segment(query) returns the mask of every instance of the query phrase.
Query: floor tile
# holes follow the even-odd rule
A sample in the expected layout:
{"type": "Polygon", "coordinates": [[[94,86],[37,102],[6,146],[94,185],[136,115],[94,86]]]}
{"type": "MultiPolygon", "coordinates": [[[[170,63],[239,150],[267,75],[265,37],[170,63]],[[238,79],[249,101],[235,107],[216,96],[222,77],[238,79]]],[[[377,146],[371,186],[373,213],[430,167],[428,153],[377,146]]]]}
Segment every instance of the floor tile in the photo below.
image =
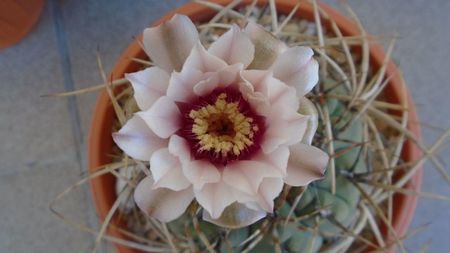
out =
{"type": "MultiPolygon", "coordinates": [[[[18,173],[0,176],[0,190],[1,194],[0,203],[1,207],[0,212],[0,252],[17,253],[29,252],[44,253],[79,252],[87,252],[93,246],[93,237],[66,224],[51,213],[49,209],[49,203],[61,192],[80,179],[80,174],[77,169],[77,164],[73,159],[56,161],[48,164],[37,164],[29,167],[18,173]]],[[[75,191],[56,205],[57,209],[81,223],[85,223],[88,210],[85,201],[87,193],[87,188],[83,188],[79,191],[75,191]]]]}
{"type": "Polygon", "coordinates": [[[1,84],[0,101],[1,118],[0,123],[0,138],[3,142],[0,146],[0,175],[7,173],[14,173],[20,168],[31,165],[42,160],[46,160],[63,155],[73,154],[73,142],[70,123],[68,119],[67,103],[65,99],[52,99],[39,97],[41,95],[59,90],[63,79],[60,67],[59,56],[55,39],[52,19],[46,8],[36,28],[20,43],[4,50],[0,54],[0,80],[1,84]]]}

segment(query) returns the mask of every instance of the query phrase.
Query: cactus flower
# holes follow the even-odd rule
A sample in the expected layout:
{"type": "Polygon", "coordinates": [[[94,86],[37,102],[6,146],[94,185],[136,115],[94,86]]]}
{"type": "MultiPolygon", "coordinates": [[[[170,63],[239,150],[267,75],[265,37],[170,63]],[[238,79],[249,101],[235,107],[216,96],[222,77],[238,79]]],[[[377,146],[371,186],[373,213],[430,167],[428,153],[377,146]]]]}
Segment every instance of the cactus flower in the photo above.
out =
{"type": "Polygon", "coordinates": [[[163,222],[169,222],[182,215],[194,198],[203,209],[203,218],[218,225],[229,227],[237,227],[249,225],[273,212],[275,199],[280,193],[284,185],[303,186],[323,177],[329,155],[310,144],[318,124],[315,115],[301,114],[312,110],[300,110],[302,105],[314,110],[314,106],[304,97],[318,82],[318,64],[313,57],[313,51],[307,47],[288,47],[258,25],[250,23],[243,29],[234,25],[206,49],[201,43],[195,26],[187,16],[175,15],[171,20],[156,27],[145,29],[143,36],[143,46],[155,66],[124,76],[130,81],[134,90],[134,97],[140,110],[113,136],[115,143],[128,155],[135,159],[149,161],[151,175],[143,179],[135,189],[134,198],[137,205],[145,213],[163,222]]]}

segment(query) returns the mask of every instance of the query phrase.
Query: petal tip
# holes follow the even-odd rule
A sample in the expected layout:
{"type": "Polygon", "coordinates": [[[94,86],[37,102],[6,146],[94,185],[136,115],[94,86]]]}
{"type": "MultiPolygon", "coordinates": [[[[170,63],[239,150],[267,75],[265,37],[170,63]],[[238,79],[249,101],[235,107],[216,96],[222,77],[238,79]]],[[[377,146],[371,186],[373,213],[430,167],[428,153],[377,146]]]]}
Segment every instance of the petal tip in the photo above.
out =
{"type": "Polygon", "coordinates": [[[266,212],[262,210],[255,210],[247,208],[245,205],[235,202],[227,207],[219,216],[215,217],[211,215],[207,210],[203,210],[203,220],[214,224],[223,227],[231,229],[236,229],[248,226],[258,221],[266,216],[266,212]]]}

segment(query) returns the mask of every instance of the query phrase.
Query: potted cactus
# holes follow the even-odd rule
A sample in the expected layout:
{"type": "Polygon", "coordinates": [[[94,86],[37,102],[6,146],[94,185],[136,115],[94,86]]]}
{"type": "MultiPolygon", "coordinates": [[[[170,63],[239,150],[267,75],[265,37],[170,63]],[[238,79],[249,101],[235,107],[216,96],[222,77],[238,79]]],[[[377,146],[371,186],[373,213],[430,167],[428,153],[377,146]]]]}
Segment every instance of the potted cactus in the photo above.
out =
{"type": "Polygon", "coordinates": [[[389,58],[391,49],[385,54],[371,39],[362,28],[323,4],[288,1],[222,1],[192,2],[165,16],[144,32],[122,55],[112,72],[113,79],[99,95],[90,134],[89,155],[90,181],[97,211],[104,224],[97,238],[111,240],[120,252],[355,252],[375,250],[392,252],[397,247],[403,248],[401,241],[407,230],[415,208],[416,194],[407,194],[419,190],[422,174],[420,166],[420,134],[415,109],[398,70],[389,58]]]}

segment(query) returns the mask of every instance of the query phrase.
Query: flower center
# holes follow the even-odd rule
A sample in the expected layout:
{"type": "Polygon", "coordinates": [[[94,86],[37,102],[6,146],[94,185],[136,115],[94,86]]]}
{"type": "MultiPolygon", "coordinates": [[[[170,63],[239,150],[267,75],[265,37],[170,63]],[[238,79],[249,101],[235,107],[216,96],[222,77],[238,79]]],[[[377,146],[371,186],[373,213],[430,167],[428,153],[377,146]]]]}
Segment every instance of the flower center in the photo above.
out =
{"type": "Polygon", "coordinates": [[[190,109],[186,110],[185,115],[185,121],[184,136],[190,142],[194,157],[197,159],[207,159],[214,163],[225,164],[235,160],[246,158],[259,148],[259,139],[264,129],[263,124],[263,118],[255,114],[239,92],[228,90],[215,91],[206,97],[198,99],[195,103],[191,104],[190,109]]]}
{"type": "Polygon", "coordinates": [[[200,144],[200,151],[213,151],[219,153],[223,156],[227,156],[231,152],[237,156],[241,154],[241,152],[253,144],[253,138],[255,133],[259,130],[257,125],[253,123],[253,118],[247,117],[238,110],[239,102],[226,102],[227,94],[225,93],[221,93],[213,105],[209,104],[197,110],[191,110],[189,116],[194,122],[192,130],[200,144]]]}

